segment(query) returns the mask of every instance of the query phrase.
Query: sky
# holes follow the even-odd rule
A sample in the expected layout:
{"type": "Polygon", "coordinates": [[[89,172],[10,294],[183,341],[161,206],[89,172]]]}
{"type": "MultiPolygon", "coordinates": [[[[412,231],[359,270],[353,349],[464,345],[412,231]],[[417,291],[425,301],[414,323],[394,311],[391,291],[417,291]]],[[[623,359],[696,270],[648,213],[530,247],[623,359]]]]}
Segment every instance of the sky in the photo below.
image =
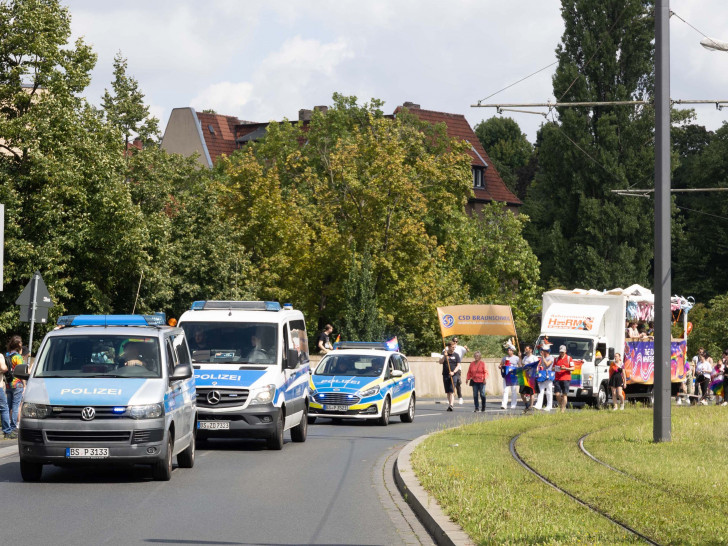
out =
{"type": "MultiPolygon", "coordinates": [[[[563,31],[559,0],[338,0],[155,0],[151,2],[109,2],[94,0],[64,0],[71,14],[73,38],[83,37],[99,57],[86,97],[96,105],[111,82],[114,56],[119,52],[128,60],[128,74],[136,78],[149,106],[164,131],[172,108],[190,106],[200,111],[207,108],[248,121],[297,119],[299,109],[331,104],[333,92],[357,96],[361,104],[374,98],[383,100],[385,114],[407,101],[420,104],[423,109],[464,114],[472,126],[498,113],[493,109],[470,106],[556,61],[555,52],[563,31]]],[[[724,0],[671,0],[669,8],[696,29],[673,16],[671,20],[671,98],[676,99],[728,99],[728,53],[709,51],[700,46],[701,33],[728,42],[728,3],[724,0]]],[[[554,101],[551,79],[555,65],[483,101],[509,103],[554,101]]],[[[718,111],[714,105],[696,106],[697,122],[715,130],[727,120],[728,110],[718,111]]],[[[508,112],[532,143],[544,118],[539,115],[508,112]]]]}

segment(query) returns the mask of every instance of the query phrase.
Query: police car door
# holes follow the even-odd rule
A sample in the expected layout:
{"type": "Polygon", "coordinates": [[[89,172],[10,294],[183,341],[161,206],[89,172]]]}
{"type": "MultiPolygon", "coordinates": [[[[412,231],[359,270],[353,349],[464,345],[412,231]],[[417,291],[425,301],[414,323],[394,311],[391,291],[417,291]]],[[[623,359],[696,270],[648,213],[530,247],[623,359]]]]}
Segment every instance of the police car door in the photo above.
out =
{"type": "Polygon", "coordinates": [[[165,411],[170,414],[175,426],[175,445],[191,432],[188,423],[183,414],[184,410],[184,404],[182,390],[182,380],[171,381],[170,378],[178,362],[170,337],[165,337],[165,343],[167,362],[167,372],[168,370],[165,400],[165,411]]]}
{"type": "MultiPolygon", "coordinates": [[[[196,394],[193,381],[189,379],[180,382],[181,388],[181,397],[179,401],[183,408],[182,413],[184,417],[184,426],[189,428],[189,432],[194,432],[195,423],[194,423],[196,408],[196,394]]],[[[192,363],[187,343],[184,335],[180,333],[171,337],[175,355],[177,359],[177,365],[188,365],[192,369],[192,363]]]]}
{"type": "Polygon", "coordinates": [[[284,378],[284,394],[286,405],[286,412],[285,429],[298,425],[302,418],[308,396],[308,366],[304,366],[301,348],[294,345],[299,336],[291,334],[290,324],[286,322],[283,326],[282,363],[284,378]]]}
{"type": "MultiPolygon", "coordinates": [[[[391,391],[392,393],[392,413],[398,413],[406,409],[409,399],[406,395],[407,391],[407,381],[405,376],[392,378],[393,383],[391,391]]],[[[399,355],[393,354],[390,359],[390,369],[402,371],[404,373],[402,364],[399,355]]]]}

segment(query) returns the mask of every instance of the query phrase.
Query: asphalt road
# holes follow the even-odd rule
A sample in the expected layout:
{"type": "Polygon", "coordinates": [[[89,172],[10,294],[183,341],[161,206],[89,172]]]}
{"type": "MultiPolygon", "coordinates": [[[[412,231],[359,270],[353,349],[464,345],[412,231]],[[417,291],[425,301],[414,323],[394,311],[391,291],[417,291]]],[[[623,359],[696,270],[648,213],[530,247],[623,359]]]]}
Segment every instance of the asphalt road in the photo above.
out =
{"type": "Polygon", "coordinates": [[[499,402],[491,397],[486,413],[473,414],[470,400],[446,413],[446,405],[430,400],[418,401],[415,422],[405,425],[396,416],[387,428],[353,420],[337,424],[325,418],[310,426],[306,443],[293,444],[288,433],[283,451],[268,451],[263,440],[212,440],[199,447],[194,469],[175,469],[170,482],[153,482],[149,468],[59,468],[46,465],[41,483],[23,483],[20,477],[17,454],[0,458],[0,496],[3,516],[2,543],[19,545],[74,544],[192,544],[210,545],[347,544],[427,544],[431,541],[393,488],[391,470],[395,453],[409,441],[429,432],[475,419],[489,419],[507,413],[499,409],[499,402]]]}

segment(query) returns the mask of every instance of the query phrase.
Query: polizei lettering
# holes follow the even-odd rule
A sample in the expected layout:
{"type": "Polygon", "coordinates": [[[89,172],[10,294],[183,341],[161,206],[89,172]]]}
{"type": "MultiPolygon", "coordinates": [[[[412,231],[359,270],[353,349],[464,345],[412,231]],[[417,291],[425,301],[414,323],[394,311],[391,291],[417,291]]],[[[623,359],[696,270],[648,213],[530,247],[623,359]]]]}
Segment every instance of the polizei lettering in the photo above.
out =
{"type": "Polygon", "coordinates": [[[115,388],[65,388],[60,391],[60,395],[69,394],[78,395],[82,394],[87,395],[121,395],[123,389],[115,388]]]}
{"type": "Polygon", "coordinates": [[[206,380],[218,380],[239,381],[241,380],[241,376],[233,374],[227,374],[219,373],[217,374],[204,373],[200,374],[195,374],[195,379],[206,380]]]}

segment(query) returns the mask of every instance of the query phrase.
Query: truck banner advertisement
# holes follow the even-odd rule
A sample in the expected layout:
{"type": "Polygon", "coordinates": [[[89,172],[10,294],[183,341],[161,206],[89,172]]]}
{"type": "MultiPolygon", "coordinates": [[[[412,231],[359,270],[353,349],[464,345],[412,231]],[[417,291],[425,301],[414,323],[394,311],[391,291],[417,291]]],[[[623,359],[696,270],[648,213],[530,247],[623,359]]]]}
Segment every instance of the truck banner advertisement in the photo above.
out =
{"type": "MultiPolygon", "coordinates": [[[[654,383],[654,341],[626,341],[624,352],[624,367],[628,384],[645,384],[649,385],[654,383]]],[[[687,340],[671,341],[671,382],[680,382],[684,380],[689,364],[687,360],[687,340]]]]}
{"type": "Polygon", "coordinates": [[[437,307],[438,318],[443,338],[453,335],[516,335],[515,327],[510,306],[498,305],[458,305],[458,306],[437,307]]]}

